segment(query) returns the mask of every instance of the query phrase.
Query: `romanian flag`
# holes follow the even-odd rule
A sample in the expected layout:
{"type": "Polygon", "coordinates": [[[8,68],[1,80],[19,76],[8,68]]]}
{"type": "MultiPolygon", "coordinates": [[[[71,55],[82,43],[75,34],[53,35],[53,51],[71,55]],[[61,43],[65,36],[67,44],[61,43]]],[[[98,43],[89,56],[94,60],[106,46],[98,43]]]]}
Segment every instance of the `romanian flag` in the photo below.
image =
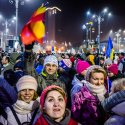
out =
{"type": "Polygon", "coordinates": [[[45,24],[44,26],[45,18],[45,14],[46,8],[43,6],[40,7],[34,12],[29,21],[26,25],[25,24],[22,30],[20,35],[21,37],[22,42],[26,45],[30,44],[35,41],[39,41],[37,42],[42,43],[43,39],[43,38],[45,35],[45,24]]]}
{"type": "Polygon", "coordinates": [[[111,59],[112,60],[113,60],[114,50],[112,41],[110,37],[109,37],[107,46],[106,51],[106,57],[111,59]]]}

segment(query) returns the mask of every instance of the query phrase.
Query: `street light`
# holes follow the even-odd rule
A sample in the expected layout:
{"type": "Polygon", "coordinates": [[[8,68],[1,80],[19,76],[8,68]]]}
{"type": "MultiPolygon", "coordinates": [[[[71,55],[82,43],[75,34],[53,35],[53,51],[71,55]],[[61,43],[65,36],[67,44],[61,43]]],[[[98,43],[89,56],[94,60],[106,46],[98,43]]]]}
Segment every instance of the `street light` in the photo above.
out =
{"type": "Polygon", "coordinates": [[[119,52],[119,39],[120,33],[118,32],[116,32],[117,42],[117,49],[119,52]]]}
{"type": "MultiPolygon", "coordinates": [[[[106,14],[109,16],[111,16],[111,13],[109,13],[107,14],[108,11],[107,8],[104,8],[102,12],[98,15],[94,14],[92,17],[92,19],[96,22],[98,22],[98,33],[97,37],[98,43],[98,50],[100,54],[100,37],[101,31],[100,33],[101,22],[105,21],[104,20],[105,13],[106,14]]],[[[89,14],[90,16],[90,13],[89,14]]]]}
{"type": "Polygon", "coordinates": [[[18,40],[18,11],[19,3],[21,4],[19,5],[24,5],[24,0],[10,0],[8,1],[12,4],[15,3],[16,13],[16,23],[15,36],[17,42],[18,40]]]}
{"type": "MultiPolygon", "coordinates": [[[[91,30],[93,23],[94,22],[90,21],[88,22],[82,26],[83,31],[85,28],[86,30],[86,46],[88,49],[89,42],[91,42],[91,30]],[[90,39],[89,36],[89,30],[90,32],[90,39]]],[[[89,13],[88,11],[87,13],[89,13]]]]}
{"type": "MultiPolygon", "coordinates": [[[[3,37],[5,35],[5,39],[6,43],[5,41],[3,45],[3,50],[5,50],[6,49],[7,41],[9,34],[8,35],[9,29],[8,27],[12,25],[10,24],[15,22],[15,17],[12,18],[8,20],[9,19],[4,19],[2,15],[0,13],[0,19],[5,21],[4,22],[4,23],[1,24],[4,26],[5,26],[5,34],[3,34],[3,37]]],[[[3,43],[2,40],[1,43],[3,43]]]]}
{"type": "Polygon", "coordinates": [[[84,24],[82,27],[83,30],[86,29],[86,46],[88,49],[88,27],[84,24]]]}
{"type": "Polygon", "coordinates": [[[120,28],[116,33],[115,31],[115,35],[117,39],[116,42],[117,40],[117,51],[120,51],[120,43],[122,40],[123,34],[125,31],[122,31],[120,28]]]}
{"type": "MultiPolygon", "coordinates": [[[[117,50],[118,53],[121,50],[121,44],[123,44],[124,45],[125,41],[124,35],[125,35],[125,30],[119,29],[118,31],[114,32],[113,30],[110,30],[109,35],[110,35],[110,37],[112,37],[114,42],[114,45],[113,45],[114,47],[117,50]],[[115,45],[115,46],[114,45],[115,45]]],[[[125,46],[122,46],[122,48],[125,46]]]]}

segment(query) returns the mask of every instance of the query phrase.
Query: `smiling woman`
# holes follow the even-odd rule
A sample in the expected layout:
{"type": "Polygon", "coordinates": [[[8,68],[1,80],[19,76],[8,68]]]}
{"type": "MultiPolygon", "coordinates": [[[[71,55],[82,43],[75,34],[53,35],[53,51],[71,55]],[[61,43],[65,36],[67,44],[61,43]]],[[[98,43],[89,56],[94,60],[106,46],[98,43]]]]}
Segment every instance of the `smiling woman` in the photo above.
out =
{"type": "Polygon", "coordinates": [[[104,81],[106,77],[106,73],[104,69],[100,66],[96,65],[93,65],[88,68],[87,69],[85,77],[84,85],[78,92],[74,94],[74,96],[72,100],[72,113],[75,120],[79,122],[83,125],[103,125],[105,121],[106,116],[107,117],[101,105],[100,104],[105,98],[107,91],[104,84],[104,81]]]}
{"type": "Polygon", "coordinates": [[[26,76],[21,77],[18,81],[16,85],[16,86],[18,93],[18,98],[16,102],[12,106],[8,106],[6,110],[7,116],[7,120],[4,120],[4,119],[0,117],[0,122],[2,122],[2,124],[7,125],[33,125],[34,121],[35,123],[37,119],[40,115],[39,104],[39,100],[38,96],[36,92],[37,88],[37,83],[34,77],[33,77],[29,75],[24,75],[26,76]]]}

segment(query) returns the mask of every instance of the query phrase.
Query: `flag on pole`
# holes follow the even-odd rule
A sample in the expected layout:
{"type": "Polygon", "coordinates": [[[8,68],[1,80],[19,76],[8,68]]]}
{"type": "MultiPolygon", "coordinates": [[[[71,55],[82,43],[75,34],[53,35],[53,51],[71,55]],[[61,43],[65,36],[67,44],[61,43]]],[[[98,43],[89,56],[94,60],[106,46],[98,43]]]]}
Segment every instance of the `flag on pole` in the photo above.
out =
{"type": "Polygon", "coordinates": [[[112,60],[113,60],[114,50],[112,41],[110,37],[109,37],[107,46],[106,51],[106,57],[111,59],[112,60]]]}
{"type": "Polygon", "coordinates": [[[35,41],[39,41],[37,42],[41,43],[43,42],[43,38],[45,35],[45,24],[44,26],[45,18],[45,13],[46,9],[43,5],[37,9],[33,14],[27,24],[25,25],[24,26],[22,30],[20,35],[21,37],[22,42],[26,45],[30,44],[35,41]]]}
{"type": "Polygon", "coordinates": [[[107,79],[108,87],[108,93],[112,92],[111,91],[112,82],[111,81],[108,77],[107,79]]]}

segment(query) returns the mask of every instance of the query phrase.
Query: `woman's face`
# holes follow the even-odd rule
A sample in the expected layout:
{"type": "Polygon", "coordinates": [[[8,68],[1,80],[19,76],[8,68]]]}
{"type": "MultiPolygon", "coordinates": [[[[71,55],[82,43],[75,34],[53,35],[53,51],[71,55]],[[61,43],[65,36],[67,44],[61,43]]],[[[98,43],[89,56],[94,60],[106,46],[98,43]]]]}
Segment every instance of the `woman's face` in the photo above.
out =
{"type": "Polygon", "coordinates": [[[95,85],[98,86],[105,84],[104,83],[104,74],[100,72],[95,72],[97,73],[92,73],[90,80],[90,83],[95,85]]]}
{"type": "Polygon", "coordinates": [[[108,75],[109,77],[113,77],[114,75],[112,72],[108,71],[108,75]]]}
{"type": "Polygon", "coordinates": [[[59,122],[60,121],[63,119],[63,116],[65,112],[66,104],[66,103],[61,93],[60,93],[56,90],[52,90],[54,91],[50,91],[47,95],[46,100],[45,98],[44,108],[43,108],[46,113],[52,118],[56,120],[55,121],[59,122]]]}
{"type": "Polygon", "coordinates": [[[83,70],[85,71],[81,72],[81,75],[84,76],[86,75],[86,71],[88,70],[83,70]]]}
{"type": "Polygon", "coordinates": [[[45,69],[47,73],[51,75],[55,73],[57,70],[57,66],[54,64],[46,64],[45,69]]]}
{"type": "Polygon", "coordinates": [[[35,90],[31,89],[23,89],[25,90],[22,90],[19,92],[20,94],[21,101],[22,100],[27,103],[28,103],[33,99],[35,92],[35,90]]]}
{"type": "Polygon", "coordinates": [[[111,65],[110,63],[109,65],[105,65],[105,69],[107,70],[111,65]]]}

